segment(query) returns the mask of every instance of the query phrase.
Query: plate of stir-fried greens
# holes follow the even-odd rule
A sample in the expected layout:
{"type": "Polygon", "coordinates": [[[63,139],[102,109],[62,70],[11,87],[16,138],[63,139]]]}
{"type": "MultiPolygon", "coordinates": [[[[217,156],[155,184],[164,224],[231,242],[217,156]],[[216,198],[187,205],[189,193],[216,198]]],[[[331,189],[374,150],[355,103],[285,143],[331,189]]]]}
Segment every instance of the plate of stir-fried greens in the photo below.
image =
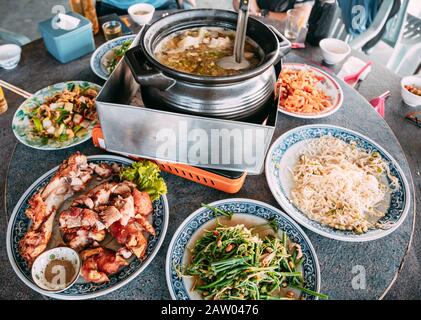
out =
{"type": "Polygon", "coordinates": [[[265,203],[248,199],[227,199],[208,204],[202,204],[202,207],[190,215],[180,226],[174,234],[167,253],[166,266],[167,285],[173,299],[182,300],[299,300],[328,299],[327,295],[320,293],[320,272],[317,257],[310,241],[301,228],[283,212],[265,203]]]}

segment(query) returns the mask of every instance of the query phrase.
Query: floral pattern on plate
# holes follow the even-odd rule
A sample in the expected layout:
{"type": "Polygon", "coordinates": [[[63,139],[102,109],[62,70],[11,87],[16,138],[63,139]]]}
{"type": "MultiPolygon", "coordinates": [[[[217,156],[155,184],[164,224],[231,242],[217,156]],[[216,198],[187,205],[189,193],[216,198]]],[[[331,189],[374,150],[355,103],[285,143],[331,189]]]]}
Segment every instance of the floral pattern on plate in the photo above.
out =
{"type": "Polygon", "coordinates": [[[92,70],[96,75],[106,81],[110,77],[105,67],[102,62],[104,57],[112,50],[117,47],[122,45],[125,41],[130,40],[134,40],[137,35],[130,35],[126,36],[123,36],[109,41],[100,46],[93,54],[90,61],[90,65],[92,70]]]}
{"type": "MultiPolygon", "coordinates": [[[[48,183],[59,167],[56,167],[46,173],[33,183],[22,196],[16,205],[10,218],[7,233],[7,251],[9,260],[15,272],[24,283],[36,291],[40,293],[54,298],[61,299],[75,300],[93,298],[109,293],[127,284],[140,274],[151,262],[157,253],[164,239],[168,225],[169,211],[166,196],[161,196],[161,198],[153,203],[154,211],[152,215],[156,236],[148,235],[148,245],[145,256],[142,260],[136,259],[131,260],[128,266],[124,267],[118,272],[110,276],[110,281],[102,284],[88,283],[80,279],[72,286],[64,291],[56,294],[40,289],[33,281],[31,275],[31,270],[19,252],[19,242],[28,229],[30,222],[25,213],[28,206],[28,201],[37,191],[48,183]]],[[[88,156],[88,161],[95,163],[106,163],[111,164],[116,163],[123,166],[127,166],[131,164],[131,160],[116,156],[106,155],[88,156]]]]}
{"type": "Polygon", "coordinates": [[[336,112],[341,108],[343,101],[344,96],[343,91],[341,87],[336,80],[332,76],[316,67],[309,65],[298,63],[284,63],[282,66],[283,69],[292,69],[305,70],[312,71],[317,77],[323,79],[315,86],[319,89],[322,89],[331,98],[332,106],[324,111],[319,113],[304,113],[290,112],[283,108],[280,104],[280,94],[278,100],[278,110],[283,113],[291,116],[300,118],[309,119],[314,119],[326,117],[336,112]]]}
{"type": "Polygon", "coordinates": [[[86,141],[91,138],[91,134],[93,129],[97,123],[97,121],[91,121],[86,135],[80,137],[76,136],[65,141],[57,141],[59,140],[45,138],[31,134],[33,131],[33,127],[29,118],[29,114],[33,108],[42,104],[45,99],[63,91],[65,89],[69,89],[76,85],[84,89],[94,88],[98,93],[102,89],[99,85],[85,81],[70,81],[55,84],[38,91],[30,98],[21,104],[14,115],[12,123],[12,129],[17,139],[22,143],[33,148],[43,150],[57,150],[72,147],[86,141]]]}
{"type": "MultiPolygon", "coordinates": [[[[275,219],[278,224],[279,230],[286,232],[290,240],[300,245],[304,256],[303,269],[305,288],[318,292],[320,289],[320,273],[318,260],[312,244],[301,228],[283,212],[269,205],[259,201],[248,199],[226,199],[209,204],[218,208],[218,209],[235,213],[249,215],[262,218],[266,220],[275,219]]],[[[213,211],[204,207],[197,210],[184,220],[175,233],[169,246],[166,259],[166,270],[167,284],[172,298],[176,300],[190,300],[189,290],[177,271],[177,267],[185,263],[183,260],[187,245],[194,234],[202,229],[204,224],[215,219],[213,211]]],[[[303,298],[308,299],[314,299],[316,297],[303,293],[303,298]]]]}
{"type": "MultiPolygon", "coordinates": [[[[406,178],[402,170],[395,160],[382,148],[372,140],[354,131],[337,126],[316,124],[298,127],[287,132],[280,136],[272,145],[267,155],[265,168],[266,178],[272,193],[282,208],[294,219],[303,226],[323,236],[337,240],[348,241],[371,241],[385,236],[397,229],[406,217],[409,210],[410,202],[410,189],[406,178]],[[379,222],[386,223],[388,222],[393,224],[391,228],[383,230],[381,229],[374,229],[362,234],[357,234],[351,231],[344,231],[335,229],[310,219],[303,213],[291,202],[290,197],[285,190],[286,183],[285,179],[280,177],[280,168],[285,168],[285,153],[296,144],[309,139],[319,138],[327,135],[340,139],[347,143],[354,142],[356,146],[365,150],[369,153],[378,152],[389,166],[390,171],[393,176],[397,177],[400,188],[393,190],[390,196],[390,205],[386,214],[379,222]]],[[[298,153],[293,156],[298,159],[298,153]]]]}

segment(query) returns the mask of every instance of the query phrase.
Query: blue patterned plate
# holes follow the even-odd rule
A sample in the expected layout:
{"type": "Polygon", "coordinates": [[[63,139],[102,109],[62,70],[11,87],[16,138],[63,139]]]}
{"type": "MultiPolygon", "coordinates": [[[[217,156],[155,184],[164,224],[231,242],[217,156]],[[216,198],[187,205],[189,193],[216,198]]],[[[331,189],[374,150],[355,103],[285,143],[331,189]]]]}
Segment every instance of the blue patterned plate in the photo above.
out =
{"type": "Polygon", "coordinates": [[[99,77],[105,80],[109,79],[109,75],[104,65],[104,58],[108,57],[108,55],[111,55],[111,51],[117,47],[122,45],[125,41],[130,40],[134,40],[137,35],[128,35],[124,36],[110,40],[102,45],[92,54],[90,62],[90,66],[93,72],[99,77]]]}
{"type": "MultiPolygon", "coordinates": [[[[265,203],[259,201],[248,199],[234,198],[214,202],[209,204],[222,210],[235,213],[232,218],[235,223],[240,223],[250,227],[266,222],[271,219],[276,219],[280,231],[285,231],[291,241],[301,245],[304,258],[302,266],[305,284],[305,288],[318,292],[320,289],[320,272],[318,260],[312,244],[301,228],[290,218],[286,214],[275,208],[265,203]]],[[[205,229],[209,229],[214,226],[215,218],[212,210],[202,207],[186,218],[176,231],[169,246],[166,259],[166,272],[167,284],[172,298],[176,300],[193,300],[200,299],[200,295],[190,290],[192,286],[192,280],[185,277],[180,278],[176,268],[187,263],[189,254],[187,248],[192,248],[195,242],[200,236],[205,229]]],[[[304,299],[314,299],[316,297],[302,293],[304,299]]]]}
{"type": "Polygon", "coordinates": [[[75,135],[73,138],[65,141],[59,141],[55,139],[45,139],[39,136],[33,134],[34,129],[30,119],[30,114],[34,107],[41,105],[45,99],[76,85],[83,89],[94,89],[99,93],[101,89],[99,85],[85,81],[68,81],[51,85],[41,90],[37,91],[34,95],[23,102],[15,112],[12,122],[12,129],[14,134],[19,141],[25,145],[40,150],[57,150],[72,147],[88,140],[91,138],[92,130],[97,124],[97,120],[91,121],[85,135],[79,137],[75,135]]]}
{"type": "Polygon", "coordinates": [[[266,160],[265,169],[267,182],[272,193],[282,208],[294,219],[303,226],[323,236],[334,239],[344,241],[358,242],[375,240],[390,234],[400,226],[406,217],[410,206],[410,189],[406,178],[397,162],[381,147],[376,143],[370,139],[354,131],[337,126],[318,124],[298,127],[287,132],[280,136],[273,144],[269,150],[266,160]],[[393,225],[388,229],[374,229],[362,234],[357,234],[352,231],[346,231],[338,230],[322,224],[310,219],[295,206],[292,203],[290,199],[290,191],[293,185],[292,177],[288,169],[293,167],[296,164],[304,146],[309,139],[314,139],[328,135],[340,139],[348,143],[352,142],[356,143],[356,146],[366,150],[369,153],[377,151],[389,166],[390,171],[393,176],[397,177],[400,188],[392,191],[390,195],[390,204],[384,217],[378,221],[382,223],[390,223],[393,225]]]}
{"type": "MultiPolygon", "coordinates": [[[[43,175],[28,188],[16,205],[9,221],[6,241],[8,257],[11,264],[15,272],[24,283],[34,290],[42,294],[53,298],[60,299],[76,300],[94,298],[111,292],[127,284],[140,274],[152,261],[157,253],[162,244],[167,230],[169,214],[167,199],[164,195],[158,200],[153,203],[154,211],[152,215],[153,225],[156,231],[156,237],[149,236],[148,241],[148,245],[145,257],[142,261],[138,259],[132,259],[128,265],[115,274],[110,276],[110,282],[101,284],[88,283],[80,278],[74,285],[62,292],[58,293],[53,293],[40,289],[33,281],[31,275],[31,270],[19,254],[18,243],[27,231],[30,221],[25,215],[25,211],[28,205],[27,200],[41,188],[47,184],[59,167],[55,167],[43,175]]],[[[88,157],[89,162],[98,163],[116,163],[123,166],[129,166],[133,161],[121,157],[109,155],[96,155],[88,157]]]]}

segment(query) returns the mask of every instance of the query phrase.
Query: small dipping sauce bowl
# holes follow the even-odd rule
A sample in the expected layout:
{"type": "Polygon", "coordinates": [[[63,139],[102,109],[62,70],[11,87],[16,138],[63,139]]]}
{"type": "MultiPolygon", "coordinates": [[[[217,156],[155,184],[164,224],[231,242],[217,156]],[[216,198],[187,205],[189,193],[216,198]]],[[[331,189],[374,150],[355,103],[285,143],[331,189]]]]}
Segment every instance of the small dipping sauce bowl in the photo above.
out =
{"type": "Polygon", "coordinates": [[[22,48],[17,45],[13,44],[8,44],[4,45],[0,45],[0,66],[1,67],[8,70],[15,68],[18,64],[20,60],[21,56],[21,49],[22,48]]]}
{"type": "Polygon", "coordinates": [[[401,94],[404,101],[408,106],[413,107],[421,106],[421,95],[418,95],[408,90],[405,86],[413,86],[417,88],[421,88],[421,76],[415,75],[416,76],[411,76],[403,77],[401,81],[401,94]]]}
{"type": "Polygon", "coordinates": [[[33,264],[31,272],[33,280],[37,286],[46,291],[57,293],[64,291],[75,283],[79,275],[81,264],[81,259],[76,251],[67,247],[57,247],[44,252],[36,258],[33,264]]]}
{"type": "Polygon", "coordinates": [[[105,22],[102,26],[102,29],[106,40],[108,41],[118,37],[122,36],[122,26],[120,22],[118,21],[107,21],[109,22],[105,22]]]}
{"type": "Polygon", "coordinates": [[[319,45],[322,51],[322,55],[323,59],[326,64],[333,65],[338,63],[344,59],[351,51],[350,46],[345,42],[341,40],[333,38],[326,38],[320,41],[319,45]]]}
{"type": "Polygon", "coordinates": [[[140,4],[135,4],[131,6],[128,8],[128,12],[132,20],[139,25],[144,25],[149,23],[152,19],[153,15],[155,11],[155,7],[153,5],[145,3],[138,3],[140,4]]]}

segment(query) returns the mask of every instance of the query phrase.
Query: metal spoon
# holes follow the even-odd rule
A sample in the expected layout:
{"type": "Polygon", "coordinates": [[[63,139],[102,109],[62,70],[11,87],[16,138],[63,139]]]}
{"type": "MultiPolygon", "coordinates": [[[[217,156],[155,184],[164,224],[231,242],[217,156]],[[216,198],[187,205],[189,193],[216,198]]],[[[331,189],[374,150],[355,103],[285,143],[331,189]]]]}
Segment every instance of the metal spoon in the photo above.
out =
{"type": "Polygon", "coordinates": [[[246,35],[248,18],[249,14],[249,0],[241,0],[239,5],[238,18],[235,39],[233,56],[230,56],[219,59],[216,63],[221,67],[225,69],[241,70],[242,69],[248,68],[250,64],[248,60],[244,58],[244,50],[246,35]]]}

